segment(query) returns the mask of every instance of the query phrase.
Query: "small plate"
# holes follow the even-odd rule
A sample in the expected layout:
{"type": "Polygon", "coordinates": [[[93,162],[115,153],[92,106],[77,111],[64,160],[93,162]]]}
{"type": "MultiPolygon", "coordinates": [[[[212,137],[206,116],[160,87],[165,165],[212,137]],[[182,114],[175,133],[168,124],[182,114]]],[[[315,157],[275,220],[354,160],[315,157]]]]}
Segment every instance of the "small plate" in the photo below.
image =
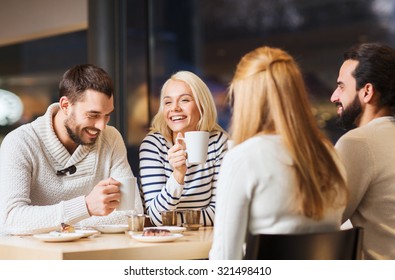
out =
{"type": "Polygon", "coordinates": [[[184,236],[181,234],[173,234],[166,236],[142,236],[142,234],[132,234],[131,237],[136,240],[142,242],[152,243],[167,242],[171,242],[184,236]]]}
{"type": "Polygon", "coordinates": [[[36,234],[32,236],[42,241],[49,242],[62,242],[73,241],[79,239],[83,237],[83,234],[81,233],[60,233],[50,232],[52,233],[40,234],[36,234]]]}
{"type": "Polygon", "coordinates": [[[95,234],[99,234],[100,232],[97,230],[92,229],[88,230],[75,230],[75,233],[78,233],[83,234],[83,237],[87,237],[91,236],[95,234]]]}
{"type": "Polygon", "coordinates": [[[186,228],[185,227],[173,226],[159,226],[157,227],[146,227],[143,229],[161,229],[168,230],[172,233],[180,233],[186,231],[186,228]]]}
{"type": "Polygon", "coordinates": [[[129,227],[128,225],[100,225],[93,227],[97,230],[103,233],[122,233],[126,231],[128,231],[129,227]]]}
{"type": "MultiPolygon", "coordinates": [[[[92,229],[90,230],[75,230],[74,234],[75,233],[82,234],[83,236],[81,237],[88,237],[92,235],[100,233],[99,232],[99,231],[92,229]]],[[[66,232],[64,233],[62,233],[58,231],[53,231],[48,234],[50,234],[54,236],[59,236],[59,234],[71,234],[66,232]]]]}

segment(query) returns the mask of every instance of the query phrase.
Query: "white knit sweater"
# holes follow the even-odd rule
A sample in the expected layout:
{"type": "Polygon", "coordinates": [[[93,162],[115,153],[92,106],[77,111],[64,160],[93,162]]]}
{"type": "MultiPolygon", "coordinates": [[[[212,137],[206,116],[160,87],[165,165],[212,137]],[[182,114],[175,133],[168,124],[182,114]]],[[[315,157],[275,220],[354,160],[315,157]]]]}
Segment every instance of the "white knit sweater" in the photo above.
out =
{"type": "MultiPolygon", "coordinates": [[[[67,150],[59,140],[54,132],[52,121],[53,116],[58,110],[59,106],[56,102],[50,106],[45,115],[40,117],[31,123],[21,126],[8,134],[3,141],[0,148],[0,232],[16,234],[23,234],[45,232],[59,228],[60,223],[75,224],[81,221],[81,225],[88,226],[100,223],[126,223],[125,213],[116,211],[106,217],[90,217],[85,202],[85,196],[89,194],[95,185],[100,181],[111,177],[115,179],[132,175],[131,169],[127,161],[126,150],[122,137],[116,129],[110,126],[105,127],[94,146],[80,145],[71,156],[67,150]],[[71,175],[56,176],[56,171],[66,168],[72,165],[76,166],[77,172],[71,175]]],[[[140,196],[136,187],[136,207],[138,211],[142,211],[140,196]]]]}
{"type": "MultiPolygon", "coordinates": [[[[247,232],[254,234],[276,234],[322,232],[336,230],[340,228],[342,214],[345,207],[331,208],[325,209],[324,217],[318,221],[307,217],[294,209],[298,209],[297,201],[297,184],[292,159],[281,137],[277,135],[259,135],[249,139],[231,149],[224,158],[218,180],[215,223],[213,242],[209,259],[243,259],[243,248],[247,232]]],[[[333,155],[334,159],[342,172],[345,177],[345,170],[337,156],[333,155]]],[[[342,196],[336,197],[335,204],[341,205],[342,196]]]]}

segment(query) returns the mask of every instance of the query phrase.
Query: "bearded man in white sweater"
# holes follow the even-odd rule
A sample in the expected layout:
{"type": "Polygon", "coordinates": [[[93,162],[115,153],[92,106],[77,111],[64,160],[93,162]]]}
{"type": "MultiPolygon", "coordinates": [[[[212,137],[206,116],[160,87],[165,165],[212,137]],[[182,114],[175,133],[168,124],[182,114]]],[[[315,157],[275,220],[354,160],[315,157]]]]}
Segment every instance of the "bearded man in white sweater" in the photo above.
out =
{"type": "Polygon", "coordinates": [[[353,225],[364,228],[363,254],[364,259],[395,259],[395,218],[394,214],[395,202],[395,81],[395,49],[381,44],[371,43],[365,43],[352,48],[344,54],[344,62],[340,69],[337,82],[338,86],[332,95],[331,100],[338,108],[339,123],[345,128],[352,129],[340,138],[335,146],[346,168],[348,185],[350,190],[349,201],[343,216],[343,221],[350,219],[353,225]]]}
{"type": "MultiPolygon", "coordinates": [[[[114,90],[112,80],[104,70],[93,65],[85,64],[76,66],[65,72],[59,86],[59,102],[49,106],[46,113],[32,122],[21,126],[8,134],[3,141],[0,148],[0,232],[11,234],[27,234],[45,232],[58,229],[61,223],[89,226],[101,223],[126,223],[125,212],[115,211],[120,201],[120,184],[115,178],[134,176],[128,163],[126,148],[120,133],[114,128],[107,124],[114,109],[113,94],[114,90]]],[[[136,187],[136,198],[135,207],[142,212],[140,196],[136,187]]]]}

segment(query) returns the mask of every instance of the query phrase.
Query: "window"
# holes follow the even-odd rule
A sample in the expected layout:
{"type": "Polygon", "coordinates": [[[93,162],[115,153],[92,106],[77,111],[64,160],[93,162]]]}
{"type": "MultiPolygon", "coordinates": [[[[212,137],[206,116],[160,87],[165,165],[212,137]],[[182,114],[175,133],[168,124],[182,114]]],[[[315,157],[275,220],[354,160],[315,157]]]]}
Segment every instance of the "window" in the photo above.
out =
{"type": "Polygon", "coordinates": [[[86,31],[72,33],[8,46],[0,47],[0,88],[14,93],[22,100],[23,106],[23,111],[22,118],[16,123],[12,125],[0,126],[0,143],[6,134],[18,126],[22,124],[30,122],[39,116],[44,114],[49,104],[58,101],[58,85],[65,70],[75,64],[86,63],[87,58],[86,53],[86,31]]]}

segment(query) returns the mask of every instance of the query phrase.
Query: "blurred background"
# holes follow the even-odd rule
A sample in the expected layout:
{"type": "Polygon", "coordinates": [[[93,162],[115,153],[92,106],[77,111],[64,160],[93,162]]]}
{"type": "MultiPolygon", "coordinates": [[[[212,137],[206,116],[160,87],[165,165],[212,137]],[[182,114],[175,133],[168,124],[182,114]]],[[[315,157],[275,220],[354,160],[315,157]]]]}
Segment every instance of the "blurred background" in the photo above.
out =
{"type": "Polygon", "coordinates": [[[48,105],[58,100],[58,85],[64,71],[75,64],[93,63],[105,69],[113,77],[116,87],[115,100],[116,109],[110,122],[121,131],[128,149],[128,157],[134,173],[138,171],[138,148],[150,125],[150,121],[158,108],[160,87],[171,74],[179,70],[190,70],[199,75],[208,85],[214,96],[219,115],[219,123],[226,129],[231,118],[227,97],[227,89],[238,61],[245,53],[263,45],[282,48],[295,57],[302,69],[309,91],[312,106],[319,126],[334,143],[344,132],[334,125],[336,107],[330,103],[329,98],[336,86],[336,80],[344,51],[354,44],[362,42],[382,42],[395,47],[395,1],[389,0],[179,0],[0,0],[0,142],[9,131],[44,114],[48,105]]]}

